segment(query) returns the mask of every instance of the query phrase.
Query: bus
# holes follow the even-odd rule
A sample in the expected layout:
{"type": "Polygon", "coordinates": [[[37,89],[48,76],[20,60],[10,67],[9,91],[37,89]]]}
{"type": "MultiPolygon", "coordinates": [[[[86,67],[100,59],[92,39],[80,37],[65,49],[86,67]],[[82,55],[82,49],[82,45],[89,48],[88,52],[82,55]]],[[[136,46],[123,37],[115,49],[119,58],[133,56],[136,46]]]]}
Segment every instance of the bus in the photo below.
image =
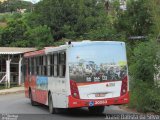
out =
{"type": "Polygon", "coordinates": [[[33,106],[39,103],[49,106],[49,112],[53,114],[57,112],[58,109],[63,108],[75,108],[88,107],[89,112],[96,113],[103,113],[105,106],[114,105],[118,105],[127,104],[129,101],[129,85],[128,72],[126,52],[125,43],[117,41],[84,41],[80,42],[68,42],[68,44],[55,47],[47,47],[41,50],[34,51],[30,52],[24,54],[24,73],[25,83],[24,81],[25,89],[25,96],[29,98],[33,106]]]}

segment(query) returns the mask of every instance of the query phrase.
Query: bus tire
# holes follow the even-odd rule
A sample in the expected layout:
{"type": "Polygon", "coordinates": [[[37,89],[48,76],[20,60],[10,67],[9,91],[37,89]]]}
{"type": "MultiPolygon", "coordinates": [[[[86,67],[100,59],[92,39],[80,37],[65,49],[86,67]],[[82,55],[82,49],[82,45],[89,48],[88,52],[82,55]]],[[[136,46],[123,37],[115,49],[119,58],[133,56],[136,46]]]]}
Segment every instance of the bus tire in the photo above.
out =
{"type": "Polygon", "coordinates": [[[49,108],[49,112],[52,114],[55,114],[56,112],[56,108],[53,107],[53,102],[51,94],[49,94],[48,104],[49,108]]]}
{"type": "Polygon", "coordinates": [[[32,94],[31,90],[29,91],[29,95],[30,101],[32,106],[38,105],[37,102],[33,101],[32,94]]]}
{"type": "Polygon", "coordinates": [[[102,114],[104,112],[105,106],[94,106],[92,107],[88,107],[90,113],[98,114],[102,114]]]}

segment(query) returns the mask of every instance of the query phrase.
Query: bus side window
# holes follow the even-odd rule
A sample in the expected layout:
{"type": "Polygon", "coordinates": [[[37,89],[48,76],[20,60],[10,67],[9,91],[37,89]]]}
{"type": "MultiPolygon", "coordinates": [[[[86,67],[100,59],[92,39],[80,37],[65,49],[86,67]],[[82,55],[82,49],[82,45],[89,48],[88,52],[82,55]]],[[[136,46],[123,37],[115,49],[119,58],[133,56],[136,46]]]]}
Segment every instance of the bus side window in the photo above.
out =
{"type": "Polygon", "coordinates": [[[42,68],[43,72],[43,75],[46,76],[47,74],[47,61],[46,63],[47,59],[47,56],[45,54],[43,57],[43,70],[42,68]]]}
{"type": "Polygon", "coordinates": [[[64,52],[60,52],[59,55],[59,76],[61,77],[65,77],[66,65],[66,53],[64,52]]]}
{"type": "Polygon", "coordinates": [[[51,54],[50,57],[50,75],[53,76],[54,76],[54,54],[51,54]]]}
{"type": "Polygon", "coordinates": [[[41,75],[41,56],[38,56],[37,59],[37,71],[38,69],[37,74],[40,75],[41,75]]]}
{"type": "Polygon", "coordinates": [[[33,59],[34,63],[33,67],[34,75],[38,74],[36,72],[36,57],[34,57],[34,61],[33,59]]]}
{"type": "Polygon", "coordinates": [[[30,58],[31,60],[31,67],[30,65],[31,71],[30,70],[32,76],[33,74],[34,76],[34,57],[30,58]]]}
{"type": "Polygon", "coordinates": [[[46,62],[47,66],[47,76],[51,76],[51,70],[50,63],[51,55],[49,53],[47,56],[47,64],[46,62]]]}
{"type": "Polygon", "coordinates": [[[39,75],[43,75],[43,56],[39,56],[38,59],[39,57],[39,75]]]}
{"type": "Polygon", "coordinates": [[[54,53],[54,76],[57,77],[58,75],[58,53],[54,53]]]}
{"type": "Polygon", "coordinates": [[[36,75],[39,75],[39,57],[34,58],[36,59],[36,75]]]}
{"type": "Polygon", "coordinates": [[[31,74],[31,58],[28,58],[28,72],[30,76],[31,74]]]}
{"type": "Polygon", "coordinates": [[[24,58],[22,62],[23,64],[21,68],[23,69],[21,69],[22,71],[23,80],[25,80],[27,73],[26,74],[27,70],[27,66],[28,60],[26,57],[25,60],[24,58]]]}

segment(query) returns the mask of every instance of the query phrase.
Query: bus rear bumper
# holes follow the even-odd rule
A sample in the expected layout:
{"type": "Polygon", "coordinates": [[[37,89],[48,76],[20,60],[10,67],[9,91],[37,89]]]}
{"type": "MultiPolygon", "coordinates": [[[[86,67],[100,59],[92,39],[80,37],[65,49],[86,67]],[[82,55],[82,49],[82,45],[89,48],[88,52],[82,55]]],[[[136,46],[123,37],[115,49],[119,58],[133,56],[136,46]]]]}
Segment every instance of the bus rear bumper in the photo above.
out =
{"type": "Polygon", "coordinates": [[[68,98],[69,100],[68,107],[71,108],[85,107],[98,106],[102,106],[117,105],[125,104],[129,103],[129,93],[128,91],[125,95],[118,97],[114,98],[100,99],[77,99],[71,96],[71,94],[68,98]]]}

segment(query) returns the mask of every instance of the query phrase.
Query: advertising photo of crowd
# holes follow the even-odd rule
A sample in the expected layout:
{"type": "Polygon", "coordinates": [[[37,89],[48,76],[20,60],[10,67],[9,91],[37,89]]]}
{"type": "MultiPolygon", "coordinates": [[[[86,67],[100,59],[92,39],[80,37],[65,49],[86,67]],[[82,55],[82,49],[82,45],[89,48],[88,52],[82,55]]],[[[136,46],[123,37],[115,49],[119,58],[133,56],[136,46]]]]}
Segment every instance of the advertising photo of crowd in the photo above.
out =
{"type": "Polygon", "coordinates": [[[70,63],[69,65],[70,79],[76,80],[78,82],[98,82],[109,81],[113,81],[122,80],[127,74],[127,65],[123,64],[118,64],[111,62],[113,63],[102,63],[98,65],[95,61],[86,61],[82,59],[78,61],[80,62],[70,63]]]}

